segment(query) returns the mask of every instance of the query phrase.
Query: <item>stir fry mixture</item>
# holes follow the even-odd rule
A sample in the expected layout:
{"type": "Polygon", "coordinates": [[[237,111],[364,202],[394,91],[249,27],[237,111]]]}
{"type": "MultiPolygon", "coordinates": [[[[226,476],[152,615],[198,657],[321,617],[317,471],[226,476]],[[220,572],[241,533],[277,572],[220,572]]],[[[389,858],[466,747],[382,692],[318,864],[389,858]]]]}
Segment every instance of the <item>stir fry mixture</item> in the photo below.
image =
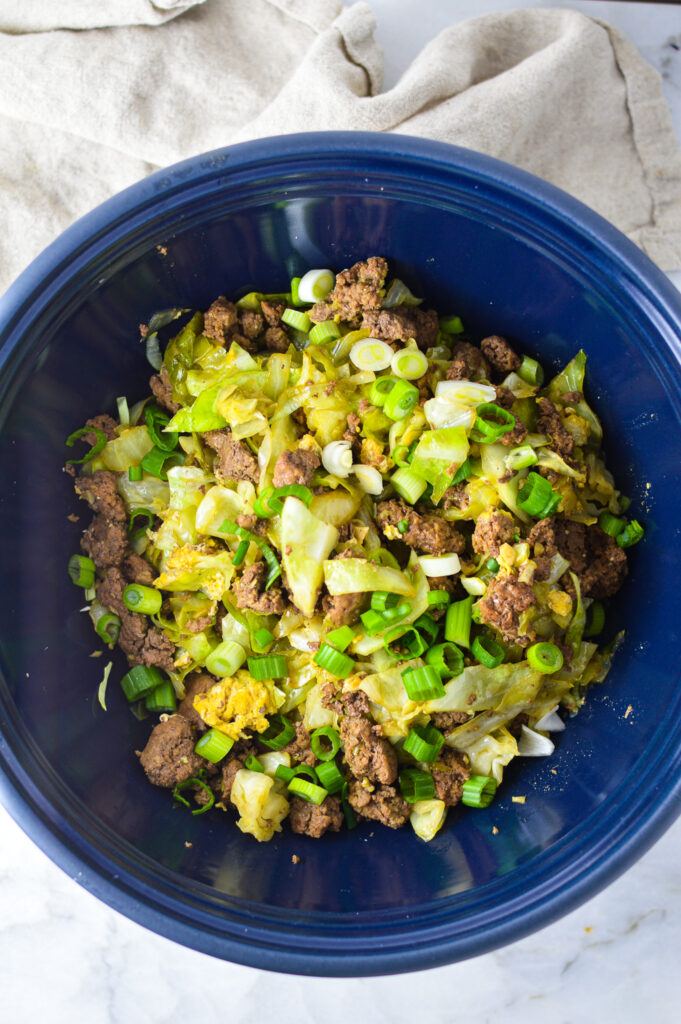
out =
{"type": "MultiPolygon", "coordinates": [[[[550,755],[554,746],[549,734],[565,727],[558,709],[577,712],[589,685],[605,679],[617,640],[599,648],[606,600],[622,586],[627,572],[627,549],[644,535],[600,456],[602,427],[584,397],[585,354],[581,352],[545,386],[539,362],[518,352],[501,336],[472,339],[457,315],[439,316],[389,273],[385,258],[372,257],[338,274],[315,269],[292,281],[287,294],[250,293],[234,303],[220,296],[205,313],[167,310],[141,329],[152,365],[151,396],[131,407],[121,397],[116,417],[97,415],[66,440],[90,445],[84,457],[66,464],[78,492],[95,514],[68,566],[72,581],[85,589],[96,634],[112,648],[117,643],[131,664],[120,684],[134,711],[155,723],[139,761],[149,780],[198,815],[214,808],[236,812],[238,828],[261,841],[270,840],[287,819],[294,832],[316,837],[366,818],[395,829],[409,822],[420,839],[433,839],[453,806],[487,807],[513,757],[550,755]],[[159,332],[182,314],[187,322],[161,353],[159,332]]],[[[110,662],[99,690],[103,706],[110,662]]]]}

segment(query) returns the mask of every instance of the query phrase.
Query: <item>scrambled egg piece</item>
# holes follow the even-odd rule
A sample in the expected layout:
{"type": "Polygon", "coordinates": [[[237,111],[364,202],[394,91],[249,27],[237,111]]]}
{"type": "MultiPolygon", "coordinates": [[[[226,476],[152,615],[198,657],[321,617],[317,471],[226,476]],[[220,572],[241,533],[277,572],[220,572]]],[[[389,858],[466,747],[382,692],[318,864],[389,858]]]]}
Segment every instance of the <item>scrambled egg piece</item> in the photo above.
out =
{"type": "Polygon", "coordinates": [[[215,728],[236,740],[243,738],[246,730],[262,733],[268,728],[267,715],[273,714],[276,710],[275,696],[263,681],[256,681],[246,670],[239,670],[234,677],[227,677],[217,683],[205,693],[196,695],[193,704],[194,708],[208,726],[215,728]]]}
{"type": "Polygon", "coordinates": [[[552,589],[547,596],[547,604],[550,609],[558,615],[564,617],[569,616],[572,610],[572,598],[568,593],[557,589],[552,589]]]}
{"type": "Polygon", "coordinates": [[[364,464],[376,468],[382,473],[386,473],[394,464],[393,460],[385,455],[383,451],[383,445],[371,438],[364,438],[361,443],[361,450],[360,461],[364,464]]]}
{"type": "Polygon", "coordinates": [[[153,583],[159,589],[175,591],[182,590],[195,591],[201,589],[210,599],[219,600],[229,587],[233,573],[231,552],[224,550],[216,550],[206,545],[199,547],[185,545],[175,550],[169,555],[163,572],[153,583]]]}

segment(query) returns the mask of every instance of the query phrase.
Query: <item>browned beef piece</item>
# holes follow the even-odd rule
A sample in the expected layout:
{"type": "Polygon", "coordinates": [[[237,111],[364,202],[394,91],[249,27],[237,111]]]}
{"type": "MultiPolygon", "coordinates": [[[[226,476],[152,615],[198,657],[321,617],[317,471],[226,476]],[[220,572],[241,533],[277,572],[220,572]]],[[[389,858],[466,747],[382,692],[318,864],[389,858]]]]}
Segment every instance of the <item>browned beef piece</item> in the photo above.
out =
{"type": "Polygon", "coordinates": [[[372,257],[365,261],[360,261],[337,275],[334,288],[323,302],[317,304],[308,312],[314,322],[322,322],[338,315],[341,320],[352,323],[359,322],[362,312],[380,308],[383,296],[382,291],[387,271],[387,261],[381,257],[372,257]]]}
{"type": "Polygon", "coordinates": [[[381,503],[377,507],[376,520],[380,528],[389,539],[399,539],[409,546],[432,555],[438,555],[446,553],[462,553],[465,548],[465,539],[453,525],[435,515],[421,515],[400,499],[392,499],[381,503]],[[408,524],[405,532],[395,532],[399,523],[404,521],[408,524]]]}
{"type": "Polygon", "coordinates": [[[295,762],[311,766],[315,764],[317,759],[312,751],[310,744],[310,735],[301,721],[295,724],[295,736],[293,740],[282,749],[290,755],[291,759],[295,762]]]}
{"type": "Polygon", "coordinates": [[[355,461],[361,461],[361,439],[360,435],[361,421],[359,416],[354,413],[350,413],[347,417],[347,426],[342,439],[350,443],[355,461]]]}
{"type": "Polygon", "coordinates": [[[327,796],[321,805],[314,805],[294,795],[291,803],[289,819],[293,833],[308,835],[313,838],[321,838],[328,830],[337,831],[341,828],[344,818],[340,798],[336,796],[327,796]]]}
{"type": "Polygon", "coordinates": [[[495,403],[506,410],[510,410],[515,400],[515,395],[509,388],[503,385],[496,386],[496,394],[495,403]]]}
{"type": "Polygon", "coordinates": [[[174,670],[174,646],[164,633],[154,626],[150,626],[147,630],[139,657],[142,663],[150,667],[157,667],[169,673],[174,670]]]}
{"type": "Polygon", "coordinates": [[[290,339],[285,330],[280,327],[268,327],[265,333],[265,344],[268,350],[279,353],[283,353],[287,352],[290,344],[290,339]]]}
{"type": "Polygon", "coordinates": [[[328,621],[334,628],[351,624],[357,620],[364,609],[367,602],[367,595],[359,593],[339,595],[334,596],[326,594],[322,597],[321,605],[322,610],[328,621]]]}
{"type": "Polygon", "coordinates": [[[556,406],[547,398],[540,398],[536,400],[540,412],[537,421],[537,430],[549,437],[549,446],[564,459],[569,459],[574,451],[574,440],[563,424],[560,414],[556,406]]]}
{"type": "Polygon", "coordinates": [[[142,620],[143,616],[133,613],[129,613],[122,600],[123,591],[127,583],[120,567],[110,567],[106,573],[103,580],[96,585],[96,592],[99,603],[106,608],[122,617],[126,614],[134,614],[142,620]]]}
{"type": "Polygon", "coordinates": [[[519,617],[535,602],[535,596],[531,586],[508,576],[497,577],[491,581],[485,594],[478,604],[481,620],[499,630],[504,640],[525,645],[529,642],[528,638],[519,635],[519,617]]]}
{"type": "Polygon", "coordinates": [[[227,300],[224,296],[220,296],[211,305],[204,315],[204,324],[202,334],[224,345],[238,324],[238,311],[236,305],[232,302],[227,300]]]}
{"type": "Polygon", "coordinates": [[[228,758],[222,762],[221,769],[221,785],[220,796],[223,801],[231,801],[231,792],[234,779],[238,771],[245,767],[245,762],[249,755],[257,755],[256,747],[251,743],[247,741],[239,741],[232,749],[228,758]]]}
{"type": "Polygon", "coordinates": [[[470,497],[467,491],[467,486],[465,481],[446,489],[442,498],[442,504],[445,511],[454,507],[464,511],[470,504],[470,497]]]}
{"type": "MultiPolygon", "coordinates": [[[[117,425],[116,421],[106,414],[101,414],[87,420],[85,426],[95,428],[103,432],[109,441],[117,437],[116,429],[117,425]]],[[[87,434],[83,435],[83,440],[92,445],[96,444],[97,436],[94,430],[87,434]]]]}
{"type": "Polygon", "coordinates": [[[206,764],[205,760],[195,753],[195,731],[189,722],[178,714],[173,716],[155,726],[143,751],[139,754],[140,762],[152,784],[166,788],[170,788],[196,775],[201,768],[206,764]]]}
{"type": "Polygon", "coordinates": [[[397,778],[398,765],[396,752],[388,740],[376,735],[369,719],[361,717],[343,718],[340,727],[340,735],[344,746],[345,758],[353,775],[360,780],[366,778],[371,782],[389,784],[397,778]]]}
{"type": "Polygon", "coordinates": [[[583,394],[579,391],[570,391],[562,394],[559,399],[564,406],[575,406],[583,400],[583,394]]]}
{"type": "Polygon", "coordinates": [[[336,689],[333,683],[327,683],[322,686],[322,696],[321,701],[322,705],[340,715],[345,715],[351,718],[361,717],[370,713],[370,706],[369,699],[365,692],[360,689],[344,692],[336,689]]]}
{"type": "Polygon", "coordinates": [[[475,552],[479,554],[488,554],[495,557],[499,555],[501,545],[505,543],[513,544],[516,530],[512,517],[508,513],[491,510],[478,517],[472,539],[472,545],[475,552]]]}
{"type": "Polygon", "coordinates": [[[149,380],[149,386],[158,404],[167,411],[172,414],[176,413],[181,407],[179,403],[175,402],[172,397],[172,388],[165,365],[161,369],[158,374],[154,374],[149,380]]]}
{"type": "Polygon", "coordinates": [[[584,572],[580,574],[581,596],[599,599],[611,596],[617,592],[623,583],[628,571],[626,552],[616,544],[615,539],[604,533],[597,525],[588,528],[588,563],[584,572]]]}
{"type": "Polygon", "coordinates": [[[576,573],[581,574],[586,569],[588,561],[587,529],[584,524],[553,516],[549,518],[543,519],[534,524],[528,536],[528,541],[533,549],[535,560],[537,555],[545,556],[549,558],[558,553],[570,562],[570,568],[576,573]]]}
{"type": "Polygon", "coordinates": [[[452,360],[445,375],[447,380],[489,380],[489,367],[481,352],[476,346],[464,341],[459,341],[452,350],[452,360]]]}
{"type": "Polygon", "coordinates": [[[273,486],[280,487],[295,484],[309,486],[315,471],[320,465],[319,456],[314,452],[300,449],[296,451],[285,450],[278,457],[274,466],[273,479],[273,486]]]}
{"type": "Polygon", "coordinates": [[[134,552],[129,552],[123,561],[121,567],[126,580],[131,583],[135,583],[146,586],[151,586],[156,577],[156,573],[152,566],[143,558],[134,552]]]}
{"type": "Polygon", "coordinates": [[[193,706],[194,697],[205,693],[215,684],[216,680],[206,673],[192,673],[185,681],[185,695],[178,708],[178,714],[182,716],[201,732],[208,728],[193,706]]]}
{"type": "Polygon", "coordinates": [[[81,476],[76,479],[74,485],[77,495],[87,501],[94,514],[100,514],[109,521],[122,523],[127,521],[127,515],[125,505],[117,490],[117,478],[114,473],[104,470],[100,470],[89,476],[81,476]]]}
{"type": "Polygon", "coordinates": [[[259,476],[258,464],[256,459],[244,442],[233,440],[229,429],[224,428],[219,430],[208,431],[202,435],[203,439],[217,454],[216,466],[215,470],[218,480],[231,482],[246,481],[257,483],[259,476]]]}
{"type": "Polygon", "coordinates": [[[465,712],[459,712],[454,711],[450,712],[438,712],[431,715],[431,724],[436,728],[446,734],[452,731],[455,727],[468,721],[471,716],[465,712]]]}
{"type": "Polygon", "coordinates": [[[137,665],[141,663],[141,654],[147,633],[148,623],[146,617],[138,613],[130,612],[123,605],[124,613],[118,612],[121,619],[121,627],[118,640],[118,645],[128,659],[131,665],[137,665]]]}
{"type": "Polygon", "coordinates": [[[522,726],[528,724],[529,718],[526,713],[522,712],[515,716],[512,720],[507,723],[506,727],[513,737],[517,740],[519,739],[522,732],[522,726]]]}
{"type": "Polygon", "coordinates": [[[438,314],[433,310],[424,310],[414,307],[408,308],[380,309],[365,311],[362,320],[362,329],[369,329],[371,337],[379,338],[388,342],[403,341],[413,337],[420,349],[426,349],[436,345],[439,327],[438,314]]]}
{"type": "Polygon", "coordinates": [[[463,785],[471,775],[467,756],[445,746],[442,750],[437,761],[432,766],[432,775],[435,786],[435,797],[443,802],[448,806],[455,806],[461,799],[463,785]]]}
{"type": "Polygon", "coordinates": [[[234,589],[238,608],[249,609],[260,614],[274,614],[281,615],[287,606],[281,590],[277,587],[272,586],[269,590],[265,590],[267,571],[264,562],[258,561],[245,569],[234,589]]]}
{"type": "Polygon", "coordinates": [[[506,339],[500,336],[493,335],[483,339],[480,344],[481,351],[493,369],[503,374],[507,374],[518,369],[521,364],[521,360],[506,339]]]}
{"type": "Polygon", "coordinates": [[[525,439],[528,433],[528,429],[520,418],[515,417],[515,424],[511,430],[502,435],[499,439],[502,444],[509,447],[521,444],[525,439]]]}
{"type": "Polygon", "coordinates": [[[102,515],[96,515],[81,538],[81,548],[93,561],[97,569],[102,570],[119,564],[125,555],[127,547],[127,534],[125,525],[120,522],[111,521],[102,515]]]}
{"type": "Polygon", "coordinates": [[[261,310],[267,325],[271,327],[277,327],[281,326],[281,318],[286,307],[284,303],[280,302],[270,302],[266,300],[261,300],[261,310]]]}
{"type": "Polygon", "coordinates": [[[250,310],[238,310],[238,316],[240,333],[249,341],[254,341],[262,334],[265,327],[265,322],[264,318],[260,313],[250,310]]]}
{"type": "Polygon", "coordinates": [[[550,558],[545,555],[534,555],[535,568],[533,578],[533,582],[539,582],[547,580],[550,574],[551,569],[550,558]]]}
{"type": "Polygon", "coordinates": [[[348,800],[355,813],[360,817],[380,822],[388,827],[396,829],[404,825],[410,817],[410,807],[401,796],[395,787],[388,785],[376,786],[372,792],[368,792],[359,781],[352,780],[349,785],[348,800]]]}

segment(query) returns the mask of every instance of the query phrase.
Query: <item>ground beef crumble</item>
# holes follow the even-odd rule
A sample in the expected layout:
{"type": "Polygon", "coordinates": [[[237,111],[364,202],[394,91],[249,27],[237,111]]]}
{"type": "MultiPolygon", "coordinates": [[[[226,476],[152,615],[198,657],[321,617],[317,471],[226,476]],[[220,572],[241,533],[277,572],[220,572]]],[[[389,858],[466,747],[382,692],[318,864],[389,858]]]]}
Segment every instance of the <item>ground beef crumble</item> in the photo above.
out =
{"type": "Polygon", "coordinates": [[[349,804],[359,817],[375,821],[394,829],[402,827],[410,817],[410,806],[401,796],[396,787],[389,785],[379,785],[368,791],[358,780],[354,780],[349,783],[348,800],[349,804]]]}
{"type": "Polygon", "coordinates": [[[307,835],[313,838],[321,838],[328,830],[337,831],[342,827],[344,819],[340,798],[336,796],[327,796],[321,805],[315,805],[294,795],[291,801],[289,817],[290,824],[294,833],[307,835]]]}
{"type": "Polygon", "coordinates": [[[392,499],[381,503],[377,507],[376,520],[383,533],[390,539],[399,539],[410,547],[431,555],[438,555],[448,553],[462,553],[465,549],[465,539],[453,525],[436,515],[421,515],[400,499],[392,499]],[[404,532],[398,531],[398,524],[404,522],[408,525],[404,532]]]}

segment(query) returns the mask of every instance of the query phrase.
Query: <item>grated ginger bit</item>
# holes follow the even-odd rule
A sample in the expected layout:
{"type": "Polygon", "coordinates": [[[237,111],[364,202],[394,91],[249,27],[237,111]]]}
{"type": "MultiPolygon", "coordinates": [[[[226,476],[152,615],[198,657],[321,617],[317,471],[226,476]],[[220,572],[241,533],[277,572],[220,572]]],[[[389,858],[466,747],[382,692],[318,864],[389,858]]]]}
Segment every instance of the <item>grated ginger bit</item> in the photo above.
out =
{"type": "Polygon", "coordinates": [[[556,589],[550,590],[546,600],[549,608],[558,615],[563,616],[569,616],[572,610],[572,598],[567,592],[556,589]]]}
{"type": "Polygon", "coordinates": [[[624,717],[625,719],[629,717],[629,716],[633,711],[633,706],[629,704],[625,712],[624,717]]]}
{"type": "Polygon", "coordinates": [[[492,830],[492,834],[494,835],[498,835],[499,834],[499,830],[497,826],[493,826],[492,830]]]}
{"type": "Polygon", "coordinates": [[[526,802],[526,796],[512,796],[512,802],[520,804],[525,804],[526,802]]]}

